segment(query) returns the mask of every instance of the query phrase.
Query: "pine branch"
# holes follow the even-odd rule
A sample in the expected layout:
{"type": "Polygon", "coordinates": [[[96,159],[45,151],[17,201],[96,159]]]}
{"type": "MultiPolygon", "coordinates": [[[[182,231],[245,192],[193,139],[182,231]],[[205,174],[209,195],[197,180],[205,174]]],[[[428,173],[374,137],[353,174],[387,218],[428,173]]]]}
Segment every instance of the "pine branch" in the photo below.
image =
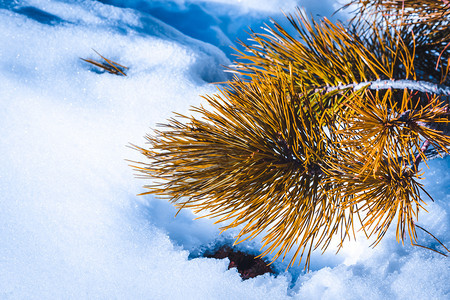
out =
{"type": "Polygon", "coordinates": [[[243,225],[235,243],[264,234],[261,256],[273,254],[273,261],[295,251],[289,266],[303,259],[308,269],[312,251],[319,248],[325,252],[334,237],[340,238],[339,250],[346,239],[355,238],[356,216],[367,237],[375,236],[374,245],[378,244],[392,224],[396,225],[397,240],[403,243],[407,235],[412,244],[416,245],[416,221],[425,204],[420,193],[428,194],[420,182],[419,164],[437,154],[448,153],[450,148],[450,116],[448,106],[450,88],[446,82],[449,63],[440,63],[441,79],[430,73],[430,62],[438,57],[431,47],[435,40],[429,37],[417,39],[410,26],[428,26],[397,23],[392,26],[382,14],[382,22],[369,22],[359,26],[335,24],[326,19],[315,21],[300,13],[296,16],[287,16],[299,38],[295,38],[277,23],[264,34],[252,33],[254,45],[245,45],[245,51],[239,52],[234,72],[244,76],[233,78],[219,94],[204,97],[209,107],[192,108],[198,118],[179,115],[147,138],[151,149],[133,146],[152,163],[135,163],[133,167],[152,182],[145,193],[168,198],[176,207],[208,212],[207,217],[218,218],[217,222],[227,222],[223,230],[243,225]]]}
{"type": "Polygon", "coordinates": [[[353,91],[357,91],[366,88],[372,90],[383,90],[392,89],[401,90],[405,89],[413,91],[417,91],[441,96],[450,96],[450,87],[448,86],[424,81],[406,80],[401,80],[379,80],[342,85],[327,87],[323,89],[316,89],[315,92],[323,92],[328,93],[339,90],[345,90],[352,89],[353,91]]]}

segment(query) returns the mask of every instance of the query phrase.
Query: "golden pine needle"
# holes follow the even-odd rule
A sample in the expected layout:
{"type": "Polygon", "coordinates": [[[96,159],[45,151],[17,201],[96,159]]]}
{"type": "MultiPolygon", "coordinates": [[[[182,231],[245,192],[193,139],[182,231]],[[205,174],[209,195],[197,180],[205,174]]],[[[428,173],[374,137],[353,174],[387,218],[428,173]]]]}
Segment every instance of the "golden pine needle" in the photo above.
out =
{"type": "Polygon", "coordinates": [[[403,24],[381,27],[375,22],[369,24],[371,35],[365,26],[352,28],[326,20],[311,20],[300,14],[287,17],[301,39],[296,39],[278,24],[266,34],[251,34],[255,44],[238,53],[238,61],[233,71],[239,74],[215,95],[204,96],[209,108],[195,107],[191,110],[200,117],[178,115],[146,138],[150,149],[132,146],[149,159],[149,163],[135,163],[133,168],[154,182],[146,187],[149,193],[168,198],[178,209],[187,208],[225,223],[222,230],[243,226],[236,238],[237,243],[263,235],[261,256],[273,255],[272,261],[293,254],[288,266],[305,261],[305,268],[309,267],[312,251],[319,248],[324,252],[336,236],[340,239],[338,252],[346,239],[356,238],[356,230],[361,229],[368,238],[375,236],[374,247],[379,243],[392,223],[396,224],[397,240],[403,243],[408,235],[412,245],[416,244],[416,221],[425,204],[421,196],[422,192],[429,196],[420,183],[421,173],[417,166],[420,159],[426,161],[426,149],[419,146],[425,139],[438,151],[447,152],[450,145],[448,106],[441,95],[426,93],[414,88],[372,90],[369,83],[381,79],[389,81],[408,80],[417,83],[424,70],[416,58],[421,53],[417,52],[415,34],[404,30],[403,24]]]}
{"type": "Polygon", "coordinates": [[[123,72],[128,68],[118,63],[108,59],[103,56],[97,52],[98,51],[92,50],[95,52],[106,62],[104,63],[98,62],[91,59],[87,59],[81,58],[80,59],[86,62],[96,66],[107,71],[108,72],[112,74],[119,75],[128,76],[123,72]]]}

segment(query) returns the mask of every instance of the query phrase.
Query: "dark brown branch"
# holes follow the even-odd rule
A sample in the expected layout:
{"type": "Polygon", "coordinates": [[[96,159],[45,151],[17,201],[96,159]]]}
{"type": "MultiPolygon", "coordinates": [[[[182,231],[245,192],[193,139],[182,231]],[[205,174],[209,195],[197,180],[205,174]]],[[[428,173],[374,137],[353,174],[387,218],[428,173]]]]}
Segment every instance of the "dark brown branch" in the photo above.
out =
{"type": "Polygon", "coordinates": [[[418,167],[420,163],[422,160],[422,154],[426,152],[431,143],[430,142],[429,140],[426,140],[422,145],[420,149],[420,152],[415,158],[414,164],[415,170],[418,170],[418,167]]]}

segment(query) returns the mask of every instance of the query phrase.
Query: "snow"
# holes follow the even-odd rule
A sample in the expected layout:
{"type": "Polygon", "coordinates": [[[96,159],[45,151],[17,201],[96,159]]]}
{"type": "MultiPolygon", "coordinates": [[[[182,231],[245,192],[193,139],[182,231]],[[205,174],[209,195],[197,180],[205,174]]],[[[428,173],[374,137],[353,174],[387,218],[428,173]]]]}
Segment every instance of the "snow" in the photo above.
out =
{"type": "MultiPolygon", "coordinates": [[[[198,257],[202,251],[233,240],[234,231],[220,235],[218,227],[209,219],[192,220],[196,216],[184,210],[174,219],[176,211],[168,202],[148,196],[137,196],[145,182],[136,178],[126,159],[141,160],[140,154],[128,147],[129,143],[143,145],[146,132],[172,115],[172,111],[186,113],[190,105],[199,105],[202,101],[199,95],[215,93],[216,87],[210,83],[228,79],[222,68],[233,60],[227,46],[246,35],[241,32],[249,26],[256,29],[271,16],[282,21],[281,8],[290,13],[300,2],[308,12],[329,16],[336,7],[336,1],[250,1],[198,0],[158,1],[31,0],[0,2],[0,180],[0,299],[71,299],[90,298],[143,299],[388,299],[449,299],[450,259],[430,251],[396,243],[394,231],[389,231],[382,243],[373,249],[364,237],[350,243],[336,256],[332,248],[323,255],[314,252],[310,273],[303,272],[300,266],[285,271],[286,263],[275,262],[276,275],[263,275],[243,282],[235,269],[227,270],[228,261],[198,257]],[[92,49],[111,59],[129,67],[128,76],[122,77],[100,72],[78,58],[99,59],[92,49]],[[198,21],[200,25],[186,28],[186,24],[198,21]]],[[[427,212],[420,213],[420,223],[448,246],[450,242],[450,161],[449,157],[431,161],[423,183],[436,202],[428,201],[427,212]]],[[[425,245],[443,250],[430,236],[422,233],[418,238],[425,245]]],[[[259,253],[258,240],[237,246],[253,253],[259,253]]]]}

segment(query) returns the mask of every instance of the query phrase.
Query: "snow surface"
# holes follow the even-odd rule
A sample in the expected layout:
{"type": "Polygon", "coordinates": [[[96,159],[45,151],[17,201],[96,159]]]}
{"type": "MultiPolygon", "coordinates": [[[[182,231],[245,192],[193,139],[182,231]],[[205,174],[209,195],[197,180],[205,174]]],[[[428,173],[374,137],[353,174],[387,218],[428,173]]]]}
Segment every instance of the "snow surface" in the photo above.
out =
{"type": "MultiPolygon", "coordinates": [[[[193,220],[195,216],[186,210],[174,218],[175,210],[169,203],[149,196],[137,196],[145,182],[136,178],[125,159],[141,160],[139,153],[127,147],[128,143],[143,145],[145,134],[172,115],[172,111],[186,113],[190,105],[198,105],[203,101],[198,95],[215,93],[216,87],[210,83],[227,79],[222,66],[231,63],[229,45],[246,36],[241,32],[249,26],[256,29],[271,16],[282,22],[281,8],[290,13],[296,5],[304,5],[307,12],[329,16],[337,6],[336,1],[252,0],[104,1],[38,0],[20,1],[2,0],[0,6],[0,299],[9,299],[289,299],[450,299],[450,259],[430,251],[396,243],[394,230],[390,231],[376,249],[369,248],[371,242],[362,238],[350,243],[336,256],[331,248],[324,255],[313,253],[311,273],[304,273],[300,266],[284,271],[287,263],[275,262],[277,275],[263,275],[243,282],[235,269],[227,270],[228,261],[198,257],[203,251],[231,241],[236,231],[219,235],[218,225],[207,219],[193,220]],[[100,72],[78,58],[99,59],[92,48],[111,59],[129,67],[128,76],[122,77],[100,72]]],[[[450,161],[449,157],[432,161],[423,183],[434,199],[420,216],[420,223],[446,244],[450,246],[450,161]]],[[[258,254],[258,240],[238,245],[241,249],[258,254]]],[[[422,244],[443,250],[430,236],[420,234],[422,244]]]]}

